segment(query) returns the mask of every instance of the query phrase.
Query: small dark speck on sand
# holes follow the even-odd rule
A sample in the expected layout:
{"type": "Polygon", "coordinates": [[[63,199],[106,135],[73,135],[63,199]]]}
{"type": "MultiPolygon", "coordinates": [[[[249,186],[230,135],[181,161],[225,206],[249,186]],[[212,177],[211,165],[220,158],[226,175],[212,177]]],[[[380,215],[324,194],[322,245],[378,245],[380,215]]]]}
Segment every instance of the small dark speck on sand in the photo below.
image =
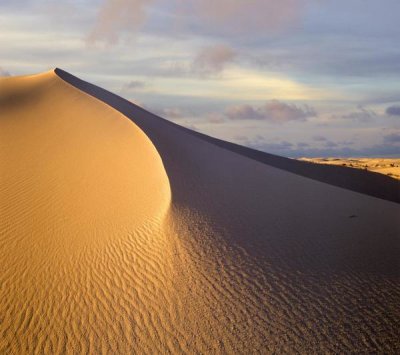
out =
{"type": "Polygon", "coordinates": [[[356,215],[350,215],[349,218],[356,218],[358,216],[356,215]]]}

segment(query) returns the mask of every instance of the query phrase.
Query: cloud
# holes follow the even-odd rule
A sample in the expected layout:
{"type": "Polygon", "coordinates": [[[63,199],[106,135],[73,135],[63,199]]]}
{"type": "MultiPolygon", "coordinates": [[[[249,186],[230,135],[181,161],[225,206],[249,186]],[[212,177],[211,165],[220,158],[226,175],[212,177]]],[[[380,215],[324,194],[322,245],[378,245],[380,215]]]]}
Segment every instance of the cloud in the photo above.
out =
{"type": "Polygon", "coordinates": [[[237,105],[228,107],[225,112],[226,116],[230,119],[235,120],[248,120],[246,119],[253,120],[260,120],[264,118],[265,118],[259,110],[250,105],[246,104],[241,104],[243,105],[237,105]]]}
{"type": "Polygon", "coordinates": [[[323,136],[317,135],[315,136],[313,136],[313,140],[319,142],[323,142],[327,141],[327,138],[323,136]]]}
{"type": "Polygon", "coordinates": [[[387,108],[385,112],[386,112],[387,115],[394,116],[400,116],[400,106],[391,106],[387,108]]]}
{"type": "MultiPolygon", "coordinates": [[[[128,31],[135,34],[148,21],[150,5],[155,4],[161,11],[163,17],[159,19],[160,13],[154,12],[154,22],[163,19],[172,31],[178,23],[181,33],[188,33],[193,32],[212,35],[219,34],[254,34],[254,30],[264,34],[278,31],[289,26],[300,18],[305,8],[306,0],[254,0],[250,2],[227,0],[173,0],[168,3],[161,0],[105,0],[98,11],[96,19],[89,34],[86,39],[87,44],[93,45],[100,41],[109,45],[117,43],[121,33],[128,31]]],[[[152,23],[155,29],[161,27],[152,23]]]]}
{"type": "Polygon", "coordinates": [[[234,137],[234,140],[239,142],[243,142],[248,140],[248,137],[244,135],[238,135],[234,137]]]}
{"type": "Polygon", "coordinates": [[[166,117],[173,119],[176,119],[181,118],[184,116],[182,112],[179,108],[165,108],[163,111],[166,117]]]}
{"type": "Polygon", "coordinates": [[[374,111],[363,108],[365,107],[359,106],[358,111],[354,111],[347,114],[341,116],[341,118],[345,119],[358,121],[361,122],[366,122],[370,121],[378,116],[374,111]]]}
{"type": "Polygon", "coordinates": [[[38,10],[47,16],[53,23],[57,24],[64,23],[70,25],[72,20],[75,22],[77,20],[77,16],[80,12],[78,6],[76,2],[75,3],[71,0],[63,0],[65,1],[53,2],[44,2],[39,4],[38,10]]]}
{"type": "Polygon", "coordinates": [[[221,44],[210,46],[201,49],[194,59],[192,66],[193,72],[198,73],[202,75],[208,75],[217,74],[223,71],[225,65],[234,60],[236,54],[234,50],[228,46],[221,44]]]}
{"type": "Polygon", "coordinates": [[[126,83],[126,87],[130,89],[137,88],[142,88],[146,86],[146,83],[141,81],[130,81],[127,85],[126,83]]]}
{"type": "Polygon", "coordinates": [[[263,146],[263,148],[268,150],[271,151],[277,151],[290,149],[294,146],[292,143],[285,141],[280,141],[282,142],[274,143],[265,143],[263,146]]]}
{"type": "Polygon", "coordinates": [[[176,119],[180,119],[184,117],[186,117],[185,116],[181,109],[176,107],[169,107],[160,109],[156,110],[153,110],[154,113],[159,116],[165,118],[172,119],[172,120],[176,119]]]}
{"type": "Polygon", "coordinates": [[[314,109],[307,105],[300,107],[294,104],[289,104],[276,100],[267,101],[263,106],[255,107],[245,104],[228,107],[225,112],[226,116],[230,119],[235,120],[244,120],[248,119],[253,120],[262,120],[280,124],[292,121],[305,121],[311,117],[315,117],[316,113],[314,109]]]}
{"type": "Polygon", "coordinates": [[[110,45],[116,44],[118,42],[120,33],[126,31],[136,32],[145,22],[147,17],[147,7],[155,0],[105,0],[103,4],[98,11],[96,20],[92,29],[86,39],[87,44],[93,45],[100,41],[110,45]]]}
{"type": "Polygon", "coordinates": [[[384,142],[388,144],[393,144],[400,143],[400,133],[394,133],[384,136],[384,142]]]}
{"type": "Polygon", "coordinates": [[[317,116],[315,110],[307,105],[302,108],[293,104],[288,104],[275,100],[274,100],[267,103],[262,110],[269,119],[273,121],[278,123],[290,121],[304,121],[308,118],[317,116]]]}
{"type": "Polygon", "coordinates": [[[184,127],[189,129],[193,131],[199,131],[199,129],[194,124],[187,122],[186,122],[182,124],[184,127]]]}
{"type": "Polygon", "coordinates": [[[209,31],[213,33],[234,34],[243,34],[254,33],[254,31],[260,31],[264,34],[279,31],[289,26],[300,18],[305,8],[306,0],[258,0],[246,1],[224,0],[200,0],[181,0],[180,3],[185,9],[187,14],[198,17],[199,21],[204,24],[209,31]]]}
{"type": "Polygon", "coordinates": [[[163,78],[189,78],[204,79],[213,78],[221,73],[227,65],[235,60],[236,56],[235,50],[229,46],[224,44],[217,44],[195,49],[188,51],[186,58],[182,59],[178,51],[178,56],[164,57],[156,56],[128,64],[130,66],[135,65],[136,72],[143,76],[163,78]]]}
{"type": "Polygon", "coordinates": [[[338,147],[338,144],[334,142],[330,141],[326,141],[324,145],[326,148],[333,148],[338,147]]]}
{"type": "Polygon", "coordinates": [[[134,80],[131,81],[123,85],[121,91],[124,92],[136,90],[141,89],[147,86],[147,83],[142,81],[134,80]]]}
{"type": "Polygon", "coordinates": [[[356,149],[348,147],[343,147],[338,144],[334,147],[328,147],[318,148],[310,146],[306,147],[293,146],[290,142],[283,141],[278,143],[269,143],[246,141],[248,142],[244,142],[245,145],[255,149],[278,155],[296,158],[303,157],[363,157],[384,156],[388,157],[393,156],[399,156],[400,152],[400,147],[392,144],[379,144],[367,147],[356,149]]]}
{"type": "Polygon", "coordinates": [[[332,141],[320,136],[315,136],[309,141],[302,141],[295,143],[290,139],[283,139],[280,137],[266,137],[258,134],[253,136],[245,135],[235,136],[234,140],[240,144],[259,150],[278,155],[290,157],[362,157],[374,156],[383,157],[400,156],[400,132],[396,131],[388,135],[380,142],[362,147],[349,147],[349,142],[338,140],[332,141]],[[312,141],[315,137],[319,137],[323,138],[321,147],[317,138],[317,144],[312,141]]]}
{"type": "Polygon", "coordinates": [[[129,101],[136,105],[145,109],[148,109],[147,105],[146,105],[141,101],[134,98],[132,98],[127,101],[129,101]]]}
{"type": "Polygon", "coordinates": [[[348,140],[344,140],[339,143],[343,145],[343,146],[347,146],[354,145],[355,142],[353,141],[348,140]]]}
{"type": "Polygon", "coordinates": [[[213,112],[206,115],[206,122],[216,124],[224,123],[225,121],[224,115],[217,113],[213,112]]]}
{"type": "Polygon", "coordinates": [[[1,67],[0,68],[0,77],[7,77],[12,75],[6,70],[1,67]]]}

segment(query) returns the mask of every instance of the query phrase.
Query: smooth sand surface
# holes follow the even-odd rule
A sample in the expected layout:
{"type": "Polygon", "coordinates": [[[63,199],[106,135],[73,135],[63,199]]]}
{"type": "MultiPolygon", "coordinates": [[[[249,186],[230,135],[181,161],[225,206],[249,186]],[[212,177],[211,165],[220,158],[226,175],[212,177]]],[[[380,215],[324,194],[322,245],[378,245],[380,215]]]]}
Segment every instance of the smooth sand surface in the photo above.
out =
{"type": "Polygon", "coordinates": [[[300,160],[314,163],[334,165],[366,170],[374,172],[383,174],[396,179],[400,180],[400,159],[392,158],[338,158],[330,157],[328,158],[300,158],[300,160]]]}
{"type": "Polygon", "coordinates": [[[74,87],[65,72],[57,71],[34,76],[0,79],[0,173],[0,353],[244,353],[305,353],[400,352],[400,204],[331,185],[275,167],[213,143],[192,132],[171,124],[101,89],[77,80],[74,87]]]}

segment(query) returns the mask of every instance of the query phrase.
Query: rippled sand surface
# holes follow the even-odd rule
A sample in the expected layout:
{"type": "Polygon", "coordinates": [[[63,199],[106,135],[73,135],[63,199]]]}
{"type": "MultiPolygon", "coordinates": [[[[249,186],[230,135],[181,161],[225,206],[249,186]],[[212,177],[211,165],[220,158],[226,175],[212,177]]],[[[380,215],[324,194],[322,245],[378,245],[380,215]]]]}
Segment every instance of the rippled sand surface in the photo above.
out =
{"type": "Polygon", "coordinates": [[[329,185],[280,170],[216,146],[153,116],[110,94],[113,107],[84,92],[84,87],[74,87],[52,72],[32,76],[0,79],[0,353],[12,354],[114,353],[293,353],[400,352],[400,208],[398,204],[329,185]]]}

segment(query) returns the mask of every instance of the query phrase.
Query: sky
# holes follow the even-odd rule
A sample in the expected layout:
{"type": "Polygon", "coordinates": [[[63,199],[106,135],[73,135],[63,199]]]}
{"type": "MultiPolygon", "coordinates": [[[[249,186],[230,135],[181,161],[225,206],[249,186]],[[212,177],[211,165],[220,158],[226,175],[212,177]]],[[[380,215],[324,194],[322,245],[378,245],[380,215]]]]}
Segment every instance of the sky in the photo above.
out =
{"type": "Polygon", "coordinates": [[[158,115],[197,131],[271,153],[292,157],[321,157],[326,156],[349,157],[400,157],[400,28],[398,24],[400,1],[394,0],[94,0],[0,0],[0,76],[33,74],[59,67],[83,79],[116,93],[158,115]]]}

